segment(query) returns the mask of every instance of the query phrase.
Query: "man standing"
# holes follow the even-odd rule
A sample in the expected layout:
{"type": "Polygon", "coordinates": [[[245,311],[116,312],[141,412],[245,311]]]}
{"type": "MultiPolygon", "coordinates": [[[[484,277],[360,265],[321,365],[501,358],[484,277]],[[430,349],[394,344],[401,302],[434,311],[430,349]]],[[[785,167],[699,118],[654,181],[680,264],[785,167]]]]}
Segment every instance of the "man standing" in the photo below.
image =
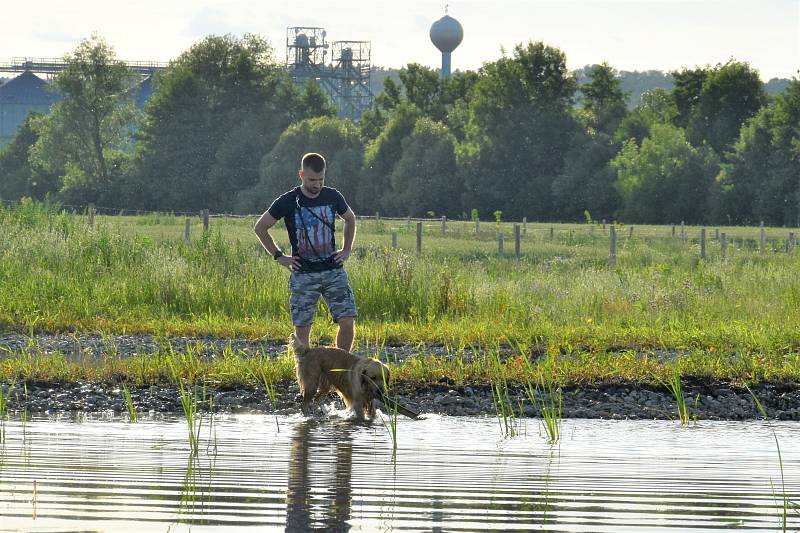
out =
{"type": "Polygon", "coordinates": [[[292,319],[298,339],[308,345],[313,320],[320,295],[324,298],[334,320],[338,326],[336,346],[347,351],[352,348],[356,310],[355,299],[343,264],[350,256],[356,232],[356,217],[340,192],[324,185],[326,166],[325,158],[318,153],[307,153],[302,157],[299,175],[301,185],[278,197],[256,223],[254,230],[265,250],[281,265],[290,270],[290,306],[292,319]],[[269,230],[282,217],[285,221],[291,245],[291,255],[286,255],[276,245],[269,230]],[[341,249],[336,250],[335,233],[335,218],[336,214],[344,220],[344,241],[341,249]]]}

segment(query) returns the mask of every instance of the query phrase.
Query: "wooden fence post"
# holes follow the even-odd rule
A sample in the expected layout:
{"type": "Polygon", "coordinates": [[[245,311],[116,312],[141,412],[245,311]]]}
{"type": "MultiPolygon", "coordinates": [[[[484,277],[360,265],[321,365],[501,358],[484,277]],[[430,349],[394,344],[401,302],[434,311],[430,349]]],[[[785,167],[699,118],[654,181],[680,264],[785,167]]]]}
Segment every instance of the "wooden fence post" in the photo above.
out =
{"type": "Polygon", "coordinates": [[[676,235],[676,233],[675,224],[672,224],[671,229],[671,238],[674,239],[676,235]]]}
{"type": "Polygon", "coordinates": [[[475,232],[476,236],[479,234],[480,230],[480,221],[481,220],[477,219],[475,221],[475,232]]]}
{"type": "Polygon", "coordinates": [[[93,203],[89,203],[87,210],[88,218],[88,222],[90,227],[93,227],[94,225],[95,207],[93,203]]]}
{"type": "Polygon", "coordinates": [[[616,267],[617,245],[617,238],[616,234],[615,225],[613,224],[609,226],[610,231],[609,252],[609,265],[612,269],[616,267]]]}
{"type": "Polygon", "coordinates": [[[706,256],[706,228],[701,228],[700,233],[700,258],[705,260],[706,256]]]}
{"type": "Polygon", "coordinates": [[[519,224],[514,225],[515,249],[515,253],[516,259],[519,263],[521,256],[521,229],[519,224]]]}
{"type": "Polygon", "coordinates": [[[417,254],[422,254],[422,237],[423,223],[421,222],[417,222],[416,233],[416,244],[417,254]]]}
{"type": "Polygon", "coordinates": [[[498,254],[502,256],[504,253],[504,235],[501,231],[497,236],[498,240],[498,254]]]}
{"type": "Polygon", "coordinates": [[[630,226],[629,229],[629,239],[632,238],[634,227],[635,226],[630,226]]]}
{"type": "Polygon", "coordinates": [[[794,232],[790,232],[789,234],[788,247],[788,253],[793,254],[796,246],[796,236],[794,232]]]}
{"type": "Polygon", "coordinates": [[[685,243],[687,239],[686,236],[684,221],[681,221],[680,233],[680,237],[682,242],[685,243]]]}
{"type": "Polygon", "coordinates": [[[398,231],[394,230],[391,233],[391,245],[393,249],[397,249],[397,232],[398,231]]]}
{"type": "Polygon", "coordinates": [[[722,232],[720,236],[721,240],[721,249],[722,257],[724,258],[726,257],[727,247],[727,236],[725,232],[722,232]]]}
{"type": "Polygon", "coordinates": [[[204,232],[208,231],[209,227],[209,209],[203,209],[201,212],[202,219],[203,223],[203,230],[204,232]]]}
{"type": "Polygon", "coordinates": [[[185,220],[184,237],[184,241],[188,244],[190,240],[190,236],[191,220],[190,218],[186,218],[185,220]]]}
{"type": "Polygon", "coordinates": [[[554,228],[552,227],[550,227],[550,241],[552,242],[554,239],[554,228]]]}
{"type": "Polygon", "coordinates": [[[443,237],[446,233],[446,224],[447,218],[446,216],[442,216],[441,219],[441,233],[443,237]]]}
{"type": "Polygon", "coordinates": [[[760,223],[760,251],[762,254],[765,253],[766,249],[766,243],[765,232],[764,223],[762,220],[760,223]]]}

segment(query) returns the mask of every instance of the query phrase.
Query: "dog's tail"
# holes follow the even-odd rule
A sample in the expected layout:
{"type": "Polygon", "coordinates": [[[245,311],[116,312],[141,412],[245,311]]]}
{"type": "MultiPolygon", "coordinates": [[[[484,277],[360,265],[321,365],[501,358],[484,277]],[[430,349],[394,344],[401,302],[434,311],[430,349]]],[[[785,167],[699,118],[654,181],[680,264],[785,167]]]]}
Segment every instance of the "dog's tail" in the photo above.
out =
{"type": "Polygon", "coordinates": [[[289,343],[296,357],[300,357],[304,355],[310,348],[307,344],[303,343],[295,334],[291,334],[289,338],[289,343]]]}

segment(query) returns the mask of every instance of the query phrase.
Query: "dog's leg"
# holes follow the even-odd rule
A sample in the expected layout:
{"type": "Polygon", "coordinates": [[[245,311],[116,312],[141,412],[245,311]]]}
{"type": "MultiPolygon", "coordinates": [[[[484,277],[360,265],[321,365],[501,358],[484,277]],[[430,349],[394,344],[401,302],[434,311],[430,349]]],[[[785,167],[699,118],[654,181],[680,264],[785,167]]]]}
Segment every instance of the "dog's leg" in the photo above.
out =
{"type": "Polygon", "coordinates": [[[302,404],[302,411],[304,415],[308,415],[310,412],[310,407],[316,397],[319,378],[319,374],[313,372],[308,375],[303,376],[300,382],[301,386],[302,404]]]}

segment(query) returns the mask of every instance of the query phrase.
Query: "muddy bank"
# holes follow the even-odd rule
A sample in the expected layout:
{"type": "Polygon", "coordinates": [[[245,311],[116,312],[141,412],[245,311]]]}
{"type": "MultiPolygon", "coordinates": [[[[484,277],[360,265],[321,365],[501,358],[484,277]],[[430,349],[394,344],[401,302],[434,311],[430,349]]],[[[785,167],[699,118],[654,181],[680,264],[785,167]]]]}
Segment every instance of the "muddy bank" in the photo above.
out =
{"type": "MultiPolygon", "coordinates": [[[[285,351],[285,342],[232,339],[181,337],[161,339],[146,335],[124,336],[103,336],[79,334],[38,334],[32,337],[3,332],[0,336],[0,355],[30,351],[34,353],[61,353],[69,357],[79,358],[159,353],[169,347],[179,351],[190,345],[205,357],[215,357],[227,348],[243,353],[277,355],[285,351]]],[[[667,389],[628,383],[607,383],[566,388],[561,391],[563,416],[567,418],[641,419],[672,419],[677,417],[676,400],[667,389]]],[[[0,383],[9,410],[43,414],[73,411],[96,412],[126,412],[122,386],[93,383],[28,383],[0,383]]],[[[494,416],[496,411],[491,389],[485,383],[459,387],[442,377],[439,383],[425,385],[397,384],[392,395],[416,412],[463,416],[494,416]]],[[[761,414],[748,390],[725,382],[685,378],[682,383],[691,418],[721,420],[743,420],[760,418],[761,414]]],[[[240,388],[231,390],[208,387],[205,392],[207,399],[213,399],[214,409],[221,412],[266,412],[293,413],[299,410],[297,385],[293,382],[277,384],[277,398],[274,405],[261,388],[240,388]]],[[[772,419],[800,420],[800,384],[757,385],[753,390],[772,419]]],[[[129,389],[133,403],[139,412],[169,413],[182,411],[179,393],[173,386],[160,385],[129,389]]],[[[440,346],[383,346],[381,359],[397,362],[418,354],[447,355],[447,350],[440,346]]],[[[525,416],[538,416],[538,411],[521,388],[510,390],[511,403],[525,416]]],[[[481,353],[466,352],[466,357],[476,357],[481,353]]],[[[355,351],[365,356],[367,347],[355,351]]],[[[202,388],[195,392],[201,398],[202,388]]]]}
{"type": "MultiPolygon", "coordinates": [[[[570,418],[635,419],[675,419],[677,415],[675,398],[666,391],[626,384],[604,384],[562,390],[563,417],[570,418]]],[[[10,412],[25,410],[29,413],[52,414],[71,411],[124,413],[126,408],[122,386],[86,383],[52,384],[41,383],[1,385],[10,412]]],[[[416,387],[400,383],[392,393],[402,404],[420,413],[433,413],[457,416],[495,416],[495,408],[490,387],[483,385],[453,387],[443,384],[416,387]]],[[[720,383],[692,383],[684,385],[690,416],[700,419],[725,420],[743,420],[761,418],[760,413],[748,391],[720,383]]],[[[261,388],[227,390],[205,389],[206,400],[213,400],[214,410],[220,412],[274,412],[286,414],[299,412],[296,383],[282,383],[277,385],[278,395],[274,404],[261,388]]],[[[800,420],[800,387],[763,385],[753,389],[772,419],[800,420]]],[[[179,392],[174,388],[163,385],[129,389],[133,403],[139,412],[180,413],[182,409],[179,392]]],[[[528,417],[538,416],[538,412],[523,390],[511,390],[512,403],[528,417]]],[[[198,400],[203,397],[202,387],[194,391],[198,400]]],[[[332,396],[328,401],[338,401],[332,396]]]]}

